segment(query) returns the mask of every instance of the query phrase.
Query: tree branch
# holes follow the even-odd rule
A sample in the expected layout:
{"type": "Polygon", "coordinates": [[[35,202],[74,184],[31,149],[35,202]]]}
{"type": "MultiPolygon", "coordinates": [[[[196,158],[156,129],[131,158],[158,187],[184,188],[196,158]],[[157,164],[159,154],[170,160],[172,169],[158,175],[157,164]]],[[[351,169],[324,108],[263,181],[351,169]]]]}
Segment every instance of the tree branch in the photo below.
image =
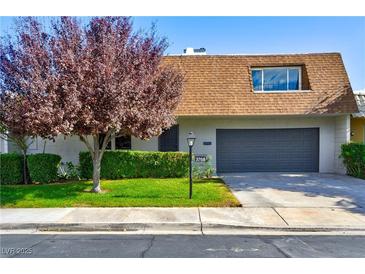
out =
{"type": "Polygon", "coordinates": [[[126,130],[123,130],[119,131],[116,135],[115,133],[115,138],[116,138],[128,135],[128,131],[126,130]]]}
{"type": "Polygon", "coordinates": [[[115,130],[109,130],[106,134],[104,139],[103,142],[102,147],[101,147],[99,156],[100,158],[101,159],[111,138],[111,136],[114,131],[115,130]]]}
{"type": "Polygon", "coordinates": [[[6,131],[0,131],[0,139],[2,139],[6,141],[13,141],[11,140],[15,137],[13,137],[6,131]]]}
{"type": "Polygon", "coordinates": [[[85,143],[86,146],[90,152],[93,158],[94,158],[94,150],[91,145],[87,139],[87,136],[86,138],[82,135],[79,136],[81,141],[85,143]]]}
{"type": "Polygon", "coordinates": [[[0,135],[0,139],[2,139],[6,141],[15,143],[23,152],[26,152],[31,144],[33,143],[33,141],[28,144],[27,143],[28,137],[24,136],[16,135],[11,135],[10,133],[6,132],[1,132],[0,135]]]}

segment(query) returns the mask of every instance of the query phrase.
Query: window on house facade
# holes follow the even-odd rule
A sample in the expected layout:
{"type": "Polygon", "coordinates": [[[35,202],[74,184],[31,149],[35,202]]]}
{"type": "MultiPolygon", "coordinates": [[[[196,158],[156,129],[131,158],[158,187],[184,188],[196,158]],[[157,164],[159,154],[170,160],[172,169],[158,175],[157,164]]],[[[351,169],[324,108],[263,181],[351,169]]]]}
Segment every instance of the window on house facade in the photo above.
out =
{"type": "Polygon", "coordinates": [[[126,135],[124,136],[116,137],[115,140],[115,149],[131,149],[131,137],[130,135],[126,135]]]}
{"type": "MultiPolygon", "coordinates": [[[[105,137],[105,134],[100,134],[99,137],[99,149],[103,148],[102,147],[103,142],[105,137]]],[[[106,150],[110,150],[111,148],[111,141],[109,141],[109,143],[107,145],[106,150]]]]}
{"type": "Polygon", "coordinates": [[[178,137],[179,129],[178,125],[175,125],[170,128],[166,130],[159,136],[158,143],[159,151],[167,152],[168,151],[178,151],[179,149],[178,137]]]}
{"type": "MultiPolygon", "coordinates": [[[[109,150],[113,149],[113,146],[115,146],[115,149],[131,149],[131,136],[129,135],[124,135],[126,136],[112,137],[107,146],[106,149],[109,150]],[[115,145],[112,144],[114,143],[115,145]]],[[[99,141],[99,147],[101,148],[103,141],[105,137],[105,134],[100,134],[99,141]]]]}
{"type": "Polygon", "coordinates": [[[255,92],[276,91],[292,91],[301,90],[301,67],[267,67],[265,68],[252,68],[252,74],[253,88],[255,92]]]}

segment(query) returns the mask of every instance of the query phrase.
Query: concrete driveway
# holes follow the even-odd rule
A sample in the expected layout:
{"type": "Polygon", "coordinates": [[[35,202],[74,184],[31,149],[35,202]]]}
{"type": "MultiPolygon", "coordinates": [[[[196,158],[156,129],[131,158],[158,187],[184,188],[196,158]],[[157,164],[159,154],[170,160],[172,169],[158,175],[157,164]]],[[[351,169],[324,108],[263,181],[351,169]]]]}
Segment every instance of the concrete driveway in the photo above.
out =
{"type": "Polygon", "coordinates": [[[355,212],[365,216],[365,180],[358,179],[343,175],[312,173],[241,173],[237,174],[221,174],[221,176],[241,203],[243,207],[274,208],[310,208],[314,209],[319,208],[337,208],[344,209],[348,212],[355,212]]]}

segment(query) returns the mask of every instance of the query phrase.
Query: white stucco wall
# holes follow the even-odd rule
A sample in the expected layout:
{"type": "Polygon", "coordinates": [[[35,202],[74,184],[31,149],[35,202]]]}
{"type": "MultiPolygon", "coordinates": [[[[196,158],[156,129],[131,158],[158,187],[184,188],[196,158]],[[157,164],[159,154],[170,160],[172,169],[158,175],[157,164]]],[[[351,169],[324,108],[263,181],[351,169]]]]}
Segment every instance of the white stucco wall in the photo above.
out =
{"type": "MultiPolygon", "coordinates": [[[[216,129],[245,129],[276,128],[294,128],[317,127],[320,129],[320,149],[319,172],[329,172],[344,173],[345,171],[341,161],[338,157],[340,152],[340,145],[350,140],[350,115],[342,115],[344,116],[320,117],[270,117],[252,117],[214,118],[210,117],[200,118],[182,117],[178,119],[179,129],[179,149],[182,151],[188,151],[188,147],[186,142],[186,138],[189,132],[193,131],[197,138],[194,148],[194,153],[199,154],[209,154],[212,158],[212,163],[215,169],[216,161],[216,129]],[[206,141],[212,142],[212,145],[202,145],[206,141]]],[[[85,146],[77,136],[68,137],[58,136],[55,142],[47,141],[45,152],[58,154],[62,156],[62,161],[71,161],[78,164],[79,151],[87,151],[85,146]]],[[[143,141],[136,138],[132,137],[131,141],[133,150],[158,151],[158,138],[155,137],[148,141],[143,141]]],[[[39,140],[28,153],[42,153],[43,149],[43,140],[39,140]]]]}
{"type": "MultiPolygon", "coordinates": [[[[45,153],[51,153],[60,155],[62,157],[62,161],[65,162],[70,161],[77,164],[79,160],[79,151],[88,151],[84,143],[80,141],[78,136],[68,136],[60,135],[54,140],[56,141],[46,140],[45,153]]],[[[131,139],[132,149],[137,150],[154,151],[158,151],[158,138],[156,137],[148,141],[143,141],[133,137],[131,139]]],[[[44,146],[44,140],[40,138],[36,138],[30,147],[28,151],[29,154],[38,153],[42,153],[44,146]]],[[[90,138],[90,142],[92,142],[91,137],[90,138]]]]}
{"type": "Polygon", "coordinates": [[[212,159],[212,163],[215,169],[216,163],[216,129],[239,129],[282,128],[295,128],[318,127],[320,132],[320,146],[319,172],[336,172],[335,159],[335,117],[263,117],[242,118],[238,117],[232,118],[209,118],[182,118],[178,119],[179,127],[179,149],[183,151],[188,151],[188,147],[186,141],[186,137],[190,131],[193,131],[197,138],[194,148],[194,153],[211,155],[212,159]],[[202,145],[206,141],[210,141],[213,145],[202,145]]]}
{"type": "Polygon", "coordinates": [[[7,153],[8,151],[8,142],[0,137],[0,153],[7,153]]]}
{"type": "Polygon", "coordinates": [[[64,163],[70,161],[77,164],[79,160],[79,151],[87,151],[85,144],[81,142],[78,136],[67,136],[61,135],[56,137],[54,142],[51,140],[46,140],[46,144],[44,148],[44,139],[38,138],[33,142],[28,151],[29,154],[38,153],[43,153],[43,148],[45,153],[57,154],[61,156],[64,163]]]}
{"type": "Polygon", "coordinates": [[[154,137],[147,141],[141,140],[136,138],[132,136],[131,141],[131,146],[133,150],[152,151],[158,151],[158,137],[154,137]]]}
{"type": "Polygon", "coordinates": [[[347,143],[350,142],[351,134],[351,130],[350,115],[342,115],[344,116],[339,116],[335,118],[335,164],[336,172],[338,173],[345,174],[346,170],[341,159],[339,157],[341,153],[341,144],[347,143]]]}

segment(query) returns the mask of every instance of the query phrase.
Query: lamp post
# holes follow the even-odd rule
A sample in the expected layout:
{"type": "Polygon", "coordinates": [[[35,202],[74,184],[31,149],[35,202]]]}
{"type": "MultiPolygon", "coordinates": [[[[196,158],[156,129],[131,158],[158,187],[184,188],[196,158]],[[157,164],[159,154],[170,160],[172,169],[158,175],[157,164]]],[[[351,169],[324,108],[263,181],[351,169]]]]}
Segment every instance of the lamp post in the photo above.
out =
{"type": "Polygon", "coordinates": [[[194,143],[196,138],[193,132],[191,132],[188,134],[187,141],[189,148],[189,199],[193,198],[192,197],[192,149],[194,145],[194,143]]]}

